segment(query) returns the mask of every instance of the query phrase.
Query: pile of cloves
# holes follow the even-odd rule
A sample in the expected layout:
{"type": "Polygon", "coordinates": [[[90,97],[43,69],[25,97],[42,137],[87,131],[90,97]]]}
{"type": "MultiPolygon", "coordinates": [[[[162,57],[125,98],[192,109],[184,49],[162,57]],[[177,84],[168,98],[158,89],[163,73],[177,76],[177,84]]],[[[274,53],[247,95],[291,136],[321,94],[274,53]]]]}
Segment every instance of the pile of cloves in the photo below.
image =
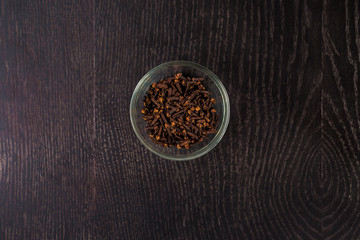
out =
{"type": "Polygon", "coordinates": [[[216,129],[218,121],[218,116],[214,107],[215,99],[211,97],[211,93],[205,90],[203,83],[204,79],[200,78],[184,77],[181,73],[177,73],[175,76],[164,79],[152,84],[144,98],[144,107],[142,110],[143,118],[149,125],[145,128],[148,134],[153,141],[166,147],[176,146],[179,150],[183,148],[188,149],[193,145],[208,138],[208,134],[217,133],[216,129]]]}

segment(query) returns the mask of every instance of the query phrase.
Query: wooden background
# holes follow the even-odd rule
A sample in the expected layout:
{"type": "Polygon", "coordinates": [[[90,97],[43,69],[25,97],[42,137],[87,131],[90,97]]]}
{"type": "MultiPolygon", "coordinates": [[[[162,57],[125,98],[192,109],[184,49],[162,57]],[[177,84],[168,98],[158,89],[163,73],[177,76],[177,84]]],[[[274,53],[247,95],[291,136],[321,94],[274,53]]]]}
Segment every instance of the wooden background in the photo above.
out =
{"type": "Polygon", "coordinates": [[[46,0],[0,0],[0,239],[358,239],[360,235],[360,73],[360,5],[358,1],[300,0],[291,1],[279,0],[248,1],[224,0],[197,1],[185,0],[128,1],[46,0]],[[131,127],[129,116],[130,97],[139,79],[149,70],[159,64],[171,60],[187,60],[197,62],[211,69],[222,81],[228,91],[231,103],[231,120],[225,137],[214,150],[199,159],[185,162],[167,161],[152,154],[141,145],[131,127]]]}

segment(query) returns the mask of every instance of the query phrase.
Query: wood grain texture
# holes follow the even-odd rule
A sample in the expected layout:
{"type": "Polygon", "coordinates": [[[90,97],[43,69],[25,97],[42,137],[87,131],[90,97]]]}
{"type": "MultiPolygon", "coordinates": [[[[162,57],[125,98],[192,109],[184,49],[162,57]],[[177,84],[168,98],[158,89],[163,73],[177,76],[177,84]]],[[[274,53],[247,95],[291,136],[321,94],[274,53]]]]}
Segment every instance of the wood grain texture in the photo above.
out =
{"type": "Polygon", "coordinates": [[[0,239],[86,239],[89,235],[89,211],[88,207],[92,197],[91,184],[93,164],[91,158],[94,135],[94,69],[93,65],[94,47],[94,34],[92,21],[94,6],[85,1],[1,1],[0,50],[0,191],[0,239]]]}
{"type": "Polygon", "coordinates": [[[346,1],[336,4],[325,1],[322,17],[322,34],[324,49],[322,56],[322,63],[324,71],[324,79],[322,93],[322,171],[319,177],[322,191],[321,198],[323,202],[324,218],[322,225],[323,236],[332,238],[357,239],[360,235],[360,143],[359,86],[360,48],[359,25],[360,10],[358,1],[346,1]],[[335,24],[331,24],[331,20],[335,15],[339,21],[335,24]]]}
{"type": "Polygon", "coordinates": [[[360,8],[358,1],[302,1],[262,0],[248,1],[218,0],[202,1],[183,0],[167,1],[69,1],[3,1],[1,5],[0,38],[0,239],[358,239],[360,235],[360,110],[359,86],[360,50],[359,24],[360,8]],[[171,60],[187,60],[197,62],[211,69],[222,81],[228,91],[231,103],[231,117],[229,127],[223,139],[215,149],[199,159],[186,162],[167,161],[152,154],[141,145],[131,127],[129,116],[130,97],[139,79],[149,70],[159,64],[171,60]]]}

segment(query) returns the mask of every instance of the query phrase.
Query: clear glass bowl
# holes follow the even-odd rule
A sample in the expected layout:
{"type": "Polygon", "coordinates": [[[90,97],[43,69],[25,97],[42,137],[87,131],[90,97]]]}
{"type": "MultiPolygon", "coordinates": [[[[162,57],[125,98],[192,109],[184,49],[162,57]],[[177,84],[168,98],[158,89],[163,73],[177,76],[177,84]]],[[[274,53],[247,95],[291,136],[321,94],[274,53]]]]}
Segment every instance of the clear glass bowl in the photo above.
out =
{"type": "Polygon", "coordinates": [[[132,126],[141,143],[152,152],[163,158],[171,160],[189,160],[197,158],[207,153],[217,145],[225,133],[229,123],[230,113],[230,105],[228,95],[223,85],[217,76],[212,72],[206,68],[196,63],[185,61],[173,61],[171,62],[163,63],[154,68],[144,75],[137,85],[133,93],[130,104],[130,117],[132,126]],[[204,85],[207,91],[212,92],[211,97],[216,99],[214,106],[219,116],[219,122],[217,132],[216,134],[210,134],[209,138],[190,147],[190,149],[178,149],[175,147],[164,147],[153,142],[146,132],[145,128],[147,123],[143,120],[141,110],[143,107],[143,99],[151,84],[160,80],[160,79],[172,76],[180,72],[185,76],[200,77],[204,78],[204,85]]]}

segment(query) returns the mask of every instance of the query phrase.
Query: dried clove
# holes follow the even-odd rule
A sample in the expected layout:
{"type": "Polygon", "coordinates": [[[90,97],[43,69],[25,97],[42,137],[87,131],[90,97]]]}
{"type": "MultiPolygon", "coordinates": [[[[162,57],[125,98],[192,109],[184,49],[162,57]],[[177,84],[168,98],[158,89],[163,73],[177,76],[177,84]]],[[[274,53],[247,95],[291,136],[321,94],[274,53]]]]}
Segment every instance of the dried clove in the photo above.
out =
{"type": "Polygon", "coordinates": [[[208,134],[213,134],[217,132],[216,128],[218,124],[218,116],[214,106],[215,102],[215,98],[210,98],[211,92],[205,90],[204,84],[204,78],[183,77],[182,73],[177,73],[175,76],[162,79],[158,82],[151,85],[144,98],[144,107],[141,111],[143,118],[149,125],[145,128],[148,134],[153,141],[166,147],[170,147],[174,146],[180,149],[189,149],[191,146],[208,138],[208,134]]]}

